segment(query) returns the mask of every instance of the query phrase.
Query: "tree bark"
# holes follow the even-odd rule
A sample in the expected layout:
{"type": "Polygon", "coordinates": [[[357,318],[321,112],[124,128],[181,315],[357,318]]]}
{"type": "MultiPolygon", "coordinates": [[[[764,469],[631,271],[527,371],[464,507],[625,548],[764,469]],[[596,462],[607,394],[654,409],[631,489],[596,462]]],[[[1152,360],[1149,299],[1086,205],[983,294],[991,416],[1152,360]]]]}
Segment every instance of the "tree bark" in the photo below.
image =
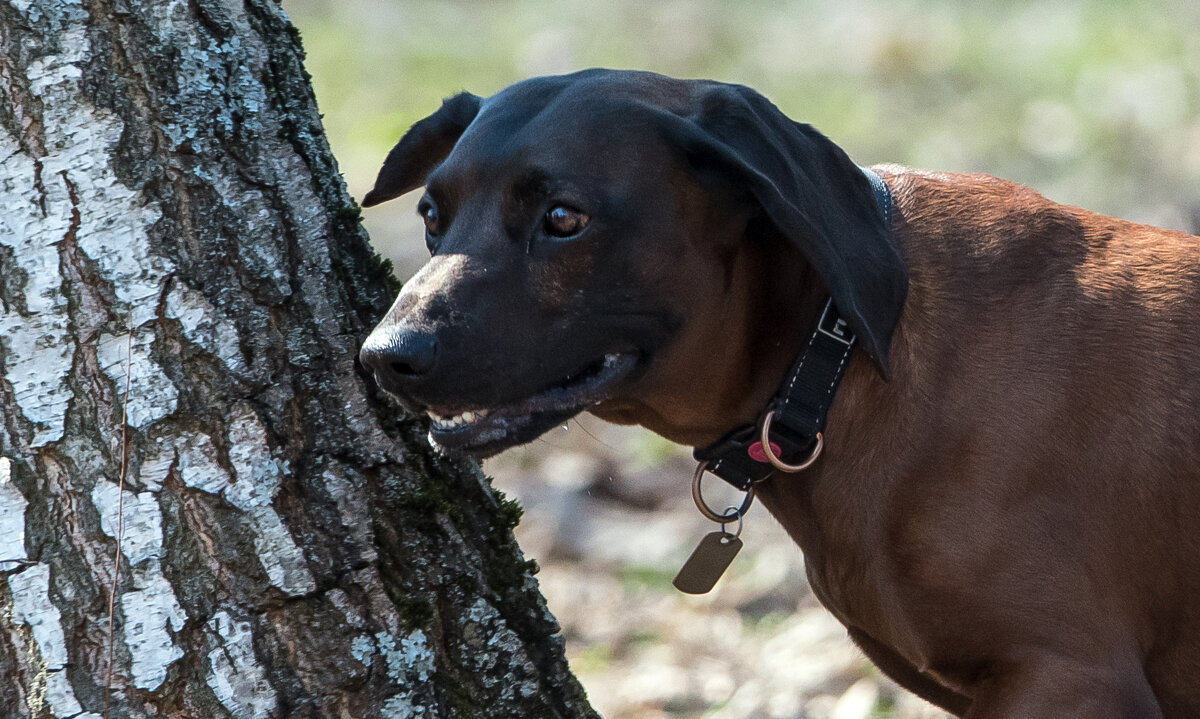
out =
{"type": "Polygon", "coordinates": [[[419,420],[401,417],[355,366],[356,348],[398,288],[387,267],[373,254],[324,140],[295,31],[272,0],[0,0],[0,564],[0,716],[6,718],[103,717],[112,633],[112,717],[272,718],[276,717],[595,717],[566,665],[556,627],[511,536],[520,510],[491,491],[476,465],[431,455],[419,420]],[[107,619],[118,533],[122,534],[113,626],[107,619]]]}

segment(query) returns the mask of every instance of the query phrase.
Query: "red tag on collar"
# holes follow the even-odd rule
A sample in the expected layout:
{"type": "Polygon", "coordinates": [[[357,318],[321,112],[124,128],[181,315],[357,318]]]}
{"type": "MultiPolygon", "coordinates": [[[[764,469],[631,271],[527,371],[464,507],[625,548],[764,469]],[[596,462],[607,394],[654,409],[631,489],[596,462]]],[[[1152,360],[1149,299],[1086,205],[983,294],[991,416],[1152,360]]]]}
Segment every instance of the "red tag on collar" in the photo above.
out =
{"type": "MultiPolygon", "coordinates": [[[[756,462],[766,464],[769,460],[762,446],[761,439],[750,445],[747,449],[749,457],[756,462]]],[[[781,448],[775,442],[771,442],[770,445],[772,452],[776,457],[780,456],[781,448]]]]}

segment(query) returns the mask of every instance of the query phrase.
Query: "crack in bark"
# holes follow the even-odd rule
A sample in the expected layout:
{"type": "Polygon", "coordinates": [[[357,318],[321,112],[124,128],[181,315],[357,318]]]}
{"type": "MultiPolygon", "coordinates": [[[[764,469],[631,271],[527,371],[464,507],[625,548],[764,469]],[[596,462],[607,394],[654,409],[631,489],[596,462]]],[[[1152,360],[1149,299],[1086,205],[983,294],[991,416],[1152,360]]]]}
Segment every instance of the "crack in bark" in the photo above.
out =
{"type": "Polygon", "coordinates": [[[30,567],[37,563],[24,559],[6,559],[0,558],[0,565],[12,564],[17,565],[11,569],[4,569],[0,570],[0,576],[12,576],[20,574],[30,567]]]}
{"type": "Polygon", "coordinates": [[[48,216],[46,204],[46,189],[42,180],[43,164],[37,155],[32,155],[34,168],[34,188],[37,194],[37,201],[43,218],[48,216]]]}

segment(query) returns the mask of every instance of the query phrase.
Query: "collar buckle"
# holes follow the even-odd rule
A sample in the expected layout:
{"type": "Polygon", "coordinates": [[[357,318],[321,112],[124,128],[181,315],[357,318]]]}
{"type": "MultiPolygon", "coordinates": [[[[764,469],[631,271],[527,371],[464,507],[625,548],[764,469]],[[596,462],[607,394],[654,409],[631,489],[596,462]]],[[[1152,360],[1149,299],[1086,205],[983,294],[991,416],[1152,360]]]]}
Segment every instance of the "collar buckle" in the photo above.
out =
{"type": "Polygon", "coordinates": [[[818,331],[836,341],[848,345],[852,345],[856,338],[848,323],[837,314],[836,310],[831,312],[833,304],[831,299],[825,305],[817,327],[818,331]]]}

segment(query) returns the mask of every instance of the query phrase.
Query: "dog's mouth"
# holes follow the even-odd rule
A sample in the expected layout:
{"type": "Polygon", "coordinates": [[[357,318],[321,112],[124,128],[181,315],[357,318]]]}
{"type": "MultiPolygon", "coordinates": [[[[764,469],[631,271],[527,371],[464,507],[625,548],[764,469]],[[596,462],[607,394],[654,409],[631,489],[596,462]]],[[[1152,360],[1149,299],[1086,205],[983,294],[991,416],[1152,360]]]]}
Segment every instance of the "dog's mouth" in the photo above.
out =
{"type": "Polygon", "coordinates": [[[523,400],[498,406],[465,408],[429,407],[427,413],[432,421],[429,437],[435,447],[451,452],[484,457],[532,440],[547,430],[607,399],[613,386],[630,374],[638,364],[638,355],[634,353],[611,353],[571,374],[557,383],[523,400]]]}

